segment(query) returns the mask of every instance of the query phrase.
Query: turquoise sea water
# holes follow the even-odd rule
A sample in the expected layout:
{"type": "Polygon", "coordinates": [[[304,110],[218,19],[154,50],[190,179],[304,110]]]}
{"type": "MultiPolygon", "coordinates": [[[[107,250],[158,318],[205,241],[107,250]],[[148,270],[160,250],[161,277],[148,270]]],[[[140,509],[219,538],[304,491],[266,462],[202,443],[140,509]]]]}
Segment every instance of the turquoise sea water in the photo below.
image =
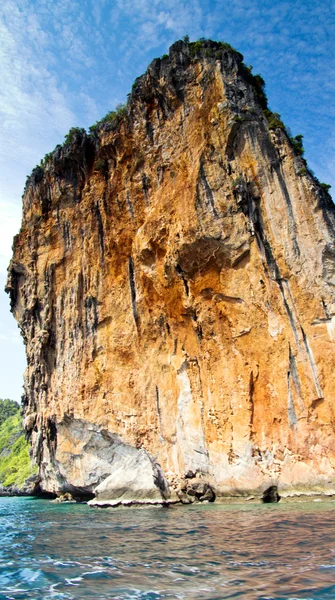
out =
{"type": "Polygon", "coordinates": [[[0,498],[0,600],[8,599],[85,599],[114,600],[132,599],[151,600],[164,598],[184,600],[189,599],[220,600],[230,598],[242,598],[246,600],[301,600],[335,599],[335,503],[303,503],[268,505],[257,504],[192,506],[188,507],[101,510],[91,509],[85,505],[55,504],[49,501],[26,498],[0,498]]]}

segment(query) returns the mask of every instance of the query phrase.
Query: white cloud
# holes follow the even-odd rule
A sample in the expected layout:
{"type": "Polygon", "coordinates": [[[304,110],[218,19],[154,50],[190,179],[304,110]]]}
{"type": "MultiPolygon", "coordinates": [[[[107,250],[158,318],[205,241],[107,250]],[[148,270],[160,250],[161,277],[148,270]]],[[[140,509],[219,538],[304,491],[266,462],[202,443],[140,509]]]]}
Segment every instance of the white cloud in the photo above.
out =
{"type": "Polygon", "coordinates": [[[20,227],[21,217],[21,209],[19,204],[13,202],[0,199],[0,224],[1,222],[0,231],[0,274],[6,274],[11,254],[11,249],[13,237],[18,231],[20,227]]]}
{"type": "Polygon", "coordinates": [[[7,333],[2,333],[0,330],[0,341],[2,342],[18,345],[22,345],[22,339],[20,336],[18,331],[13,333],[14,334],[10,335],[7,333]]]}
{"type": "MultiPolygon", "coordinates": [[[[0,92],[0,220],[0,271],[4,272],[10,259],[12,238],[20,227],[21,197],[26,175],[47,151],[51,150],[62,139],[64,134],[77,120],[71,107],[72,97],[58,80],[52,65],[55,56],[50,50],[50,34],[41,27],[38,14],[33,14],[28,2],[23,1],[5,0],[2,8],[4,17],[0,24],[0,37],[2,41],[0,48],[1,87],[0,92]]],[[[72,47],[71,52],[81,61],[84,56],[79,43],[72,47]]],[[[82,101],[87,104],[89,113],[96,114],[94,102],[83,96],[82,101]]]]}

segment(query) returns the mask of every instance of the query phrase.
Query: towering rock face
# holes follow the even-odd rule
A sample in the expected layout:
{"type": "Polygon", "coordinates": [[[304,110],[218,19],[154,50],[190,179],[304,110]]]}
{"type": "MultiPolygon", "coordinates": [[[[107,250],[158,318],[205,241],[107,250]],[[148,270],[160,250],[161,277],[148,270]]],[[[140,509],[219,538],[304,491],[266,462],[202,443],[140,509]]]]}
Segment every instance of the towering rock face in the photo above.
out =
{"type": "Polygon", "coordinates": [[[15,241],[7,288],[26,346],[28,366],[25,376],[25,424],[45,489],[78,491],[89,495],[119,468],[127,469],[130,463],[133,481],[135,462],[152,480],[165,498],[185,475],[196,475],[213,486],[217,494],[246,494],[276,484],[281,491],[332,490],[335,473],[334,408],[335,368],[335,216],[332,201],[306,168],[283,129],[271,130],[257,98],[257,87],[248,75],[239,54],[211,42],[197,50],[179,41],[170,48],[169,58],[155,60],[133,86],[126,116],[89,137],[79,131],[72,142],[56,150],[43,168],[35,169],[24,191],[22,228],[15,241]]]}

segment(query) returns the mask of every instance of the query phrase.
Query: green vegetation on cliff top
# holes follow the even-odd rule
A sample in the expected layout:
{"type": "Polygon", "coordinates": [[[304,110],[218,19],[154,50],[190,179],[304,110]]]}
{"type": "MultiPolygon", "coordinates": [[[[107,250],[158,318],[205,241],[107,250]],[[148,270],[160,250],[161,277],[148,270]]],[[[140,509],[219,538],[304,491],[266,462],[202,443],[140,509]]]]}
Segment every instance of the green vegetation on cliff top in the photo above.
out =
{"type": "MultiPolygon", "coordinates": [[[[190,41],[189,36],[185,35],[183,39],[184,44],[188,47],[189,55],[192,61],[202,56],[211,59],[222,59],[222,51],[228,51],[235,55],[238,59],[239,63],[238,71],[239,75],[253,87],[255,96],[264,116],[266,119],[270,130],[280,129],[284,131],[291,143],[294,153],[302,159],[306,169],[301,170],[301,175],[309,172],[320,185],[325,192],[329,194],[330,185],[320,182],[313,172],[307,166],[305,159],[303,158],[304,150],[302,143],[303,135],[292,136],[290,130],[284,125],[279,113],[273,112],[269,109],[267,96],[265,90],[265,82],[260,74],[253,74],[251,65],[247,65],[243,62],[244,56],[228,43],[220,41],[216,42],[205,38],[201,38],[194,42],[190,41]]],[[[128,113],[128,109],[127,104],[118,104],[115,109],[110,111],[100,120],[89,127],[89,136],[93,137],[97,135],[101,127],[105,124],[109,124],[116,125],[126,117],[128,113]]],[[[85,129],[77,127],[72,127],[66,135],[62,146],[70,146],[77,138],[81,139],[86,133],[85,129]]],[[[40,162],[39,168],[43,170],[46,165],[53,158],[53,152],[44,155],[46,156],[40,162]]],[[[164,54],[160,60],[165,61],[169,59],[169,54],[164,54]]],[[[133,90],[136,89],[137,79],[133,85],[133,90]]],[[[132,95],[128,93],[128,99],[132,95]]]]}
{"type": "MultiPolygon", "coordinates": [[[[25,439],[22,427],[22,419],[18,405],[16,403],[16,413],[0,423],[0,485],[4,487],[12,486],[20,488],[24,483],[27,478],[34,474],[36,470],[32,468],[29,453],[29,445],[25,439]]],[[[0,409],[5,401],[0,401],[0,409]]]]}

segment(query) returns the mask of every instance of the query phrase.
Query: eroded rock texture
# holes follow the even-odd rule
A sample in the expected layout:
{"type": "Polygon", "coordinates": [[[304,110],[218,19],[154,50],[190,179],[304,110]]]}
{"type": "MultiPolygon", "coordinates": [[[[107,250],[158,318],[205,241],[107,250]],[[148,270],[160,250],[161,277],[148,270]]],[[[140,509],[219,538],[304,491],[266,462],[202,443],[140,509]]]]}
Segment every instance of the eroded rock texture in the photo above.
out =
{"type": "Polygon", "coordinates": [[[252,86],[245,76],[239,54],[212,46],[193,59],[188,46],[178,41],[170,50],[169,59],[153,61],[145,75],[135,82],[128,106],[128,116],[117,125],[105,125],[94,138],[79,134],[70,145],[57,149],[44,169],[35,169],[24,191],[22,228],[15,241],[8,282],[12,309],[22,331],[27,352],[25,423],[45,489],[90,493],[115,471],[115,455],[136,464],[134,452],[143,452],[153,468],[162,469],[171,489],[178,488],[187,472],[208,483],[217,495],[260,492],[274,483],[283,491],[332,491],[335,465],[334,410],[335,263],[334,212],[332,201],[308,172],[282,129],[270,131],[252,86]]]}

